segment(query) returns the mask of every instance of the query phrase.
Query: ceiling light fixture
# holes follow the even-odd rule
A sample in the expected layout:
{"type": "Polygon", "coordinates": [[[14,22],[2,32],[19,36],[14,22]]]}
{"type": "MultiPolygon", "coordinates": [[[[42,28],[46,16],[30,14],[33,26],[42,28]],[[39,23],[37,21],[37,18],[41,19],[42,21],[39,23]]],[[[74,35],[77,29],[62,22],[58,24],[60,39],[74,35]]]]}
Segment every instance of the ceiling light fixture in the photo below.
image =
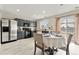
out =
{"type": "Polygon", "coordinates": [[[17,9],[17,12],[20,12],[20,9],[17,9]]]}
{"type": "Polygon", "coordinates": [[[45,12],[47,11],[43,10],[43,14],[47,13],[45,12]]]}

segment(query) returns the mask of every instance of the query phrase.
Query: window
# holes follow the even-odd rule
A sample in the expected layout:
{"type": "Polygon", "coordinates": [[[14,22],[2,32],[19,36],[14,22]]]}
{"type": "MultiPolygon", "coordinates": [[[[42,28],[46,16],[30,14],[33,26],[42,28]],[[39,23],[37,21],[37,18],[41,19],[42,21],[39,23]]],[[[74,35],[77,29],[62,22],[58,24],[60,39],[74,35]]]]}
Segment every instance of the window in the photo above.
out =
{"type": "Polygon", "coordinates": [[[75,28],[75,21],[73,16],[66,16],[68,17],[63,17],[60,19],[61,25],[61,31],[69,33],[73,33],[75,28]]]}
{"type": "Polygon", "coordinates": [[[40,29],[44,30],[47,29],[48,29],[48,19],[43,19],[45,20],[41,20],[40,23],[40,29]]]}

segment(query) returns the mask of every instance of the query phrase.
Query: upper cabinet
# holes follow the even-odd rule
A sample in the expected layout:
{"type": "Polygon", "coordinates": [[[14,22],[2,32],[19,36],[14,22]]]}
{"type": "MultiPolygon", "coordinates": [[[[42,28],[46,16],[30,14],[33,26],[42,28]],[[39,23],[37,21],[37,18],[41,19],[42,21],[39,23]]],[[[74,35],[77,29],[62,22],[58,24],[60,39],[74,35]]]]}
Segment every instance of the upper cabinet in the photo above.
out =
{"type": "Polygon", "coordinates": [[[35,22],[31,22],[30,26],[32,27],[36,27],[37,25],[37,23],[35,22]]]}
{"type": "Polygon", "coordinates": [[[24,20],[16,18],[15,21],[16,19],[18,24],[17,25],[21,27],[36,27],[36,22],[33,22],[28,20],[24,20]]]}

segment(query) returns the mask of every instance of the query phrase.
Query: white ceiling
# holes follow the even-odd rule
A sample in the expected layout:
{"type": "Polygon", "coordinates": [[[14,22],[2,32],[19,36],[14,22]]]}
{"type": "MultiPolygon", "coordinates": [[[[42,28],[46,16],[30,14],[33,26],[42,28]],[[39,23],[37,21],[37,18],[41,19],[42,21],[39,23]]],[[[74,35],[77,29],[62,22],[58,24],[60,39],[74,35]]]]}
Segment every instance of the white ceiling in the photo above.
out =
{"type": "Polygon", "coordinates": [[[67,12],[75,9],[75,7],[79,7],[79,5],[77,5],[71,4],[73,5],[69,4],[65,5],[62,6],[58,4],[3,4],[2,6],[4,11],[5,11],[15,14],[13,15],[18,15],[16,17],[24,19],[29,19],[30,20],[43,18],[55,15],[67,12]],[[18,11],[17,13],[17,9],[19,9],[18,11]],[[19,10],[20,10],[20,11],[19,12],[19,10]]]}

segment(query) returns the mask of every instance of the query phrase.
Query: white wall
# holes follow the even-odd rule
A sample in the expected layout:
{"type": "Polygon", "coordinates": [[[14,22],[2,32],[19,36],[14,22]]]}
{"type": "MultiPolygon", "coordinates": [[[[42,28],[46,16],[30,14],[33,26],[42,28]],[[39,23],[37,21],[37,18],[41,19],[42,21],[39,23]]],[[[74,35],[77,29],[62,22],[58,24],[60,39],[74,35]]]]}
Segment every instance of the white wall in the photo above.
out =
{"type": "Polygon", "coordinates": [[[2,17],[2,12],[1,12],[3,8],[3,7],[4,6],[0,5],[0,21],[2,17]]]}
{"type": "Polygon", "coordinates": [[[1,12],[0,11],[0,21],[2,17],[1,12]]]}
{"type": "Polygon", "coordinates": [[[12,19],[16,18],[17,15],[14,14],[10,12],[3,10],[2,13],[2,18],[8,18],[12,19]]]}
{"type": "Polygon", "coordinates": [[[2,17],[3,18],[8,18],[12,19],[16,17],[17,17],[17,15],[11,12],[4,10],[6,9],[2,6],[4,5],[0,5],[0,21],[2,17]]]}

